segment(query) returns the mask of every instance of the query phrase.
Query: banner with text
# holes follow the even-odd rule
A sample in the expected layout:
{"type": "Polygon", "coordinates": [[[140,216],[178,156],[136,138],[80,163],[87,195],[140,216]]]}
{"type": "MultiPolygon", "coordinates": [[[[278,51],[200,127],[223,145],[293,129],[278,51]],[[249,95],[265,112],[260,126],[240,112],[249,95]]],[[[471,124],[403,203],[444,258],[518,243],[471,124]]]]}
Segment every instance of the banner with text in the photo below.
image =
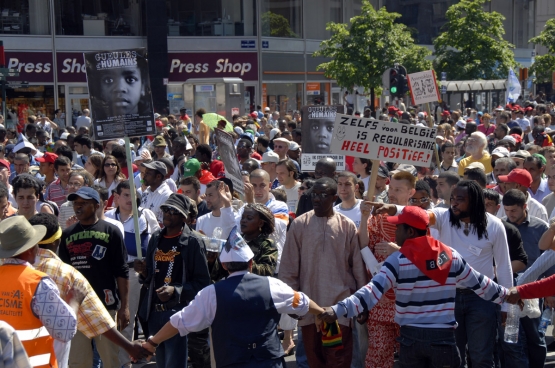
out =
{"type": "Polygon", "coordinates": [[[440,101],[441,99],[438,88],[435,74],[436,73],[432,70],[408,74],[408,81],[413,105],[417,105],[432,102],[440,101]]]}
{"type": "Polygon", "coordinates": [[[85,53],[84,56],[86,65],[87,81],[90,96],[94,138],[101,141],[126,137],[137,137],[155,134],[155,128],[146,48],[115,51],[104,51],[85,53]]]}
{"type": "Polygon", "coordinates": [[[407,164],[418,166],[428,166],[433,156],[433,150],[435,142],[436,129],[368,119],[347,115],[337,114],[334,126],[334,134],[331,143],[331,153],[340,154],[375,160],[407,164]]]}
{"type": "Polygon", "coordinates": [[[241,174],[241,170],[235,149],[233,137],[228,133],[219,129],[214,129],[214,131],[218,145],[218,150],[221,159],[224,164],[225,172],[225,176],[231,180],[233,184],[233,189],[243,196],[244,194],[244,185],[241,174]]]}

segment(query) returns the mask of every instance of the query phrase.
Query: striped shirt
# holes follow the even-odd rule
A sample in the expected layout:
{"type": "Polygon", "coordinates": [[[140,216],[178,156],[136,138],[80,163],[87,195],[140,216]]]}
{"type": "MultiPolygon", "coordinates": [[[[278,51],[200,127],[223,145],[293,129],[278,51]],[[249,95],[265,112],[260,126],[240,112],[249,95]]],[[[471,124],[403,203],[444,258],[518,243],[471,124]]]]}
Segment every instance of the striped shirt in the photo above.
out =
{"type": "Polygon", "coordinates": [[[547,270],[555,265],[555,251],[550,249],[545,251],[535,260],[533,264],[526,269],[526,271],[519,275],[516,280],[516,285],[522,285],[528,283],[533,282],[539,279],[547,270]]]}
{"type": "Polygon", "coordinates": [[[474,291],[477,295],[486,300],[501,304],[508,292],[506,288],[495,283],[489,278],[477,272],[461,257],[459,253],[452,249],[452,259],[451,268],[446,283],[442,285],[425,276],[412,262],[399,252],[395,252],[387,258],[379,273],[374,276],[372,280],[353,295],[341,301],[332,307],[338,317],[342,316],[350,318],[370,309],[376,305],[384,293],[390,289],[394,289],[396,296],[395,303],[396,307],[395,322],[402,326],[412,326],[424,328],[456,328],[457,324],[454,314],[456,287],[468,288],[474,291]]]}
{"type": "Polygon", "coordinates": [[[27,354],[16,332],[10,325],[3,321],[0,321],[0,366],[4,368],[31,368],[32,366],[27,354]]]}
{"type": "Polygon", "coordinates": [[[61,183],[61,179],[59,178],[53,182],[48,185],[45,191],[44,198],[49,201],[55,202],[58,208],[67,201],[67,194],[69,194],[67,191],[67,185],[65,189],[61,183]]]}

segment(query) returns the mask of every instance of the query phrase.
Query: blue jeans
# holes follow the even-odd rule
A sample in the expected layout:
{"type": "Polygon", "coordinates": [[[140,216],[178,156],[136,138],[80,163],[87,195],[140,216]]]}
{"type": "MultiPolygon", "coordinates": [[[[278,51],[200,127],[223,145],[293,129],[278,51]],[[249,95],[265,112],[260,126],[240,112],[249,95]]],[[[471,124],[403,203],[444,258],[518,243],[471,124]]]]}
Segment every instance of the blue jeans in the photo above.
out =
{"type": "Polygon", "coordinates": [[[520,319],[518,342],[514,344],[507,343],[503,341],[502,345],[505,356],[505,360],[503,368],[519,368],[523,367],[536,368],[540,368],[544,367],[547,352],[544,333],[539,331],[538,328],[540,323],[541,317],[532,319],[528,317],[524,317],[520,319]]]}
{"type": "Polygon", "coordinates": [[[302,337],[302,330],[300,326],[298,326],[297,329],[297,335],[296,354],[295,354],[297,366],[299,368],[309,368],[308,361],[304,347],[304,345],[302,337]]]}
{"type": "Polygon", "coordinates": [[[464,353],[468,346],[468,355],[473,368],[490,368],[494,366],[493,354],[497,333],[497,313],[500,308],[500,306],[491,302],[486,301],[467,289],[463,289],[463,292],[457,291],[455,303],[455,316],[458,326],[455,331],[455,335],[458,348],[461,353],[461,366],[466,368],[466,354],[464,353]]]}
{"type": "Polygon", "coordinates": [[[396,340],[400,342],[400,349],[399,362],[402,368],[443,368],[445,367],[456,368],[460,367],[461,359],[456,343],[454,330],[450,329],[418,328],[419,327],[402,326],[400,330],[400,337],[396,340]]]}
{"type": "MultiPolygon", "coordinates": [[[[178,333],[176,335],[160,344],[156,351],[156,365],[160,368],[182,368],[187,367],[188,354],[187,345],[187,336],[181,337],[178,333]]],[[[149,332],[154,335],[169,321],[171,316],[178,311],[174,310],[159,312],[152,310],[148,319],[148,324],[149,332]]]]}

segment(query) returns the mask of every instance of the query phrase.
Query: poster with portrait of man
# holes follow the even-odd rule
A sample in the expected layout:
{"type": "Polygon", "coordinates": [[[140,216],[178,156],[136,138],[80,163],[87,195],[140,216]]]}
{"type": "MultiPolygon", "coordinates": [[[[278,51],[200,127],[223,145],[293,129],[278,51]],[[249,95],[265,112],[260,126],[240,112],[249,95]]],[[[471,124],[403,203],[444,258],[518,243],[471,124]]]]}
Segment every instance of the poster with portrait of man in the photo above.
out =
{"type": "Polygon", "coordinates": [[[330,150],[336,114],[342,114],[344,110],[344,106],[340,105],[334,105],[330,106],[305,106],[301,108],[302,122],[302,143],[301,170],[308,172],[314,171],[317,161],[328,156],[336,161],[338,171],[345,170],[345,157],[341,155],[332,154],[330,150]]]}
{"type": "Polygon", "coordinates": [[[151,135],[156,131],[154,117],[146,48],[111,51],[102,51],[83,53],[86,65],[86,73],[91,105],[93,135],[96,140],[106,140],[118,138],[151,135]]]}

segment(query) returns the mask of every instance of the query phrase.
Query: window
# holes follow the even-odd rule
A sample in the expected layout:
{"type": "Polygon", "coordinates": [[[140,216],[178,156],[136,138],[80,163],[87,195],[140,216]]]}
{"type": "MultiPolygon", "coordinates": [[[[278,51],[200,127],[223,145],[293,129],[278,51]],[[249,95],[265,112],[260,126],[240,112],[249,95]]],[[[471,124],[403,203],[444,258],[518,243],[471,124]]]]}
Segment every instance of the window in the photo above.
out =
{"type": "Polygon", "coordinates": [[[307,39],[323,40],[329,38],[332,34],[325,29],[328,22],[342,23],[342,0],[305,0],[305,4],[307,11],[305,12],[306,36],[307,39]]]}
{"type": "Polygon", "coordinates": [[[143,1],[118,1],[104,0],[86,1],[64,0],[55,0],[56,18],[56,34],[61,35],[107,36],[140,36],[144,34],[143,29],[143,9],[144,5],[143,1]]]}
{"type": "Polygon", "coordinates": [[[46,0],[5,0],[0,3],[0,33],[7,34],[21,34],[44,35],[50,34],[49,20],[50,18],[49,2],[46,0]]]}
{"type": "Polygon", "coordinates": [[[262,36],[271,37],[300,38],[302,37],[302,32],[301,19],[302,13],[301,6],[302,0],[262,0],[262,36]]]}
{"type": "Polygon", "coordinates": [[[256,22],[256,0],[195,0],[191,1],[175,0],[167,0],[168,20],[168,36],[255,36],[257,27],[256,22]]]}

